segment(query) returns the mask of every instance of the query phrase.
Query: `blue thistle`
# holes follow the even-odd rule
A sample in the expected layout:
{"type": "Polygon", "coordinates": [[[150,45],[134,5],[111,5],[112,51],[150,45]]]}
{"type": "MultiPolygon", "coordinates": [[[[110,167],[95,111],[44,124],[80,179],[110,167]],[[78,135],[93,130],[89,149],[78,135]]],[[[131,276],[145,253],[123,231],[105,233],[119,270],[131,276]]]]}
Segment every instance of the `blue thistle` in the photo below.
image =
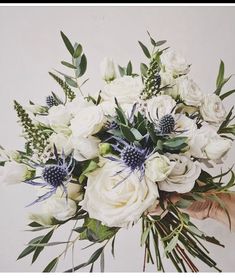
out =
{"type": "Polygon", "coordinates": [[[75,165],[74,160],[72,155],[71,154],[70,159],[67,163],[65,155],[63,151],[61,157],[58,156],[57,150],[55,146],[54,147],[54,152],[56,160],[56,164],[39,165],[34,163],[34,166],[42,168],[42,172],[41,176],[37,176],[30,180],[24,181],[27,183],[34,186],[49,187],[49,191],[43,195],[37,198],[35,201],[28,205],[29,206],[34,204],[45,200],[52,196],[56,191],[58,187],[62,187],[63,191],[66,196],[66,200],[68,197],[68,195],[66,186],[70,181],[72,177],[72,173],[74,169],[75,165]],[[43,182],[38,182],[34,180],[41,179],[42,181],[43,182]]]}
{"type": "Polygon", "coordinates": [[[118,185],[125,180],[134,172],[139,172],[140,174],[140,179],[141,181],[143,177],[145,172],[145,162],[146,160],[152,153],[149,148],[145,148],[136,146],[135,144],[126,142],[126,141],[121,138],[114,136],[112,137],[117,141],[117,145],[112,145],[113,149],[118,152],[120,158],[112,157],[105,157],[110,160],[117,162],[121,164],[123,169],[119,171],[116,173],[117,175],[123,173],[121,172],[127,171],[128,175],[120,182],[115,186],[117,186],[118,185]]]}

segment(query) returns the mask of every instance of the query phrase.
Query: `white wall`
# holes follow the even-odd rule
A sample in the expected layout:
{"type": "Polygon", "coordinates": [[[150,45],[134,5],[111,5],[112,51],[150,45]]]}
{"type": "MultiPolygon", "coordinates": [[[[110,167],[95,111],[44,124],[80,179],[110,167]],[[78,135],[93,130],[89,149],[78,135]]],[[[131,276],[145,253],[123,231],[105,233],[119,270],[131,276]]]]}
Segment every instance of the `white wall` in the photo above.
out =
{"type": "MultiPolygon", "coordinates": [[[[144,59],[141,51],[137,44],[137,40],[147,41],[146,29],[157,39],[167,39],[170,46],[184,53],[192,65],[191,75],[200,86],[204,92],[209,93],[213,91],[220,58],[224,60],[227,73],[235,73],[235,7],[229,7],[0,7],[0,124],[1,128],[0,141],[3,146],[14,149],[22,146],[23,140],[19,138],[20,129],[16,123],[16,119],[12,104],[13,98],[24,104],[29,98],[34,101],[43,101],[45,96],[52,90],[59,89],[46,73],[52,68],[61,69],[59,61],[69,57],[58,34],[62,29],[72,40],[76,40],[82,43],[87,54],[89,66],[87,76],[91,77],[87,89],[90,93],[97,92],[101,83],[99,79],[99,62],[105,56],[111,56],[121,64],[125,64],[131,58],[137,71],[139,62],[144,59]]],[[[30,266],[29,257],[21,261],[16,261],[17,256],[27,242],[33,237],[32,233],[24,232],[27,214],[30,209],[23,208],[34,198],[33,189],[25,184],[9,187],[0,187],[0,271],[16,271],[20,272],[39,271],[46,265],[49,259],[54,257],[58,252],[57,248],[51,247],[46,251],[34,265],[30,266]]],[[[137,225],[133,230],[121,232],[116,241],[117,245],[116,259],[112,261],[110,253],[107,253],[106,271],[141,271],[143,254],[139,246],[140,227],[137,225]]],[[[235,271],[234,260],[235,239],[234,235],[221,225],[215,222],[208,220],[198,224],[206,231],[215,235],[226,245],[225,249],[210,246],[211,254],[218,262],[224,271],[235,271]]],[[[81,253],[79,247],[76,250],[76,261],[82,262],[88,257],[88,252],[81,253]]],[[[71,266],[70,255],[66,260],[62,261],[57,269],[61,271],[71,266]]],[[[59,233],[57,240],[66,240],[69,232],[69,227],[59,233]]],[[[234,152],[230,152],[227,165],[232,164],[234,152]]],[[[227,88],[235,88],[234,77],[227,88]]],[[[209,271],[206,267],[198,263],[202,271],[209,271]]],[[[227,102],[227,108],[232,105],[234,98],[227,102]]],[[[154,267],[150,266],[148,271],[154,271],[154,267]]],[[[173,271],[170,265],[166,270],[173,271]]]]}

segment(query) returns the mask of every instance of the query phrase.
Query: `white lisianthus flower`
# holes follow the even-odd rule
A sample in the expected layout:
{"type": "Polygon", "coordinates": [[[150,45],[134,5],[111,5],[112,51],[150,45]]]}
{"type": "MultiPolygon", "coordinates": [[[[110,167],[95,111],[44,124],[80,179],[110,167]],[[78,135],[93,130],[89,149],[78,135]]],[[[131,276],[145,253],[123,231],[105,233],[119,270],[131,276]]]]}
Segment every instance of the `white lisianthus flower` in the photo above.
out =
{"type": "Polygon", "coordinates": [[[172,113],[172,111],[176,105],[176,101],[171,97],[167,95],[161,95],[152,98],[146,101],[147,105],[146,110],[146,115],[150,121],[157,121],[163,117],[164,115],[172,113]]]}
{"type": "Polygon", "coordinates": [[[180,97],[184,102],[187,105],[198,107],[199,106],[202,104],[203,97],[203,93],[202,92],[198,86],[192,79],[187,79],[189,78],[184,76],[177,79],[177,87],[178,93],[180,97]]]}
{"type": "Polygon", "coordinates": [[[176,76],[184,74],[187,74],[189,71],[189,66],[185,58],[180,54],[171,49],[163,52],[161,56],[160,55],[161,62],[163,66],[166,71],[172,72],[173,75],[176,76]]]}
{"type": "Polygon", "coordinates": [[[170,173],[175,163],[176,162],[171,162],[168,157],[165,156],[158,153],[153,153],[145,162],[145,174],[147,178],[154,182],[157,182],[165,180],[170,173]]]}
{"type": "Polygon", "coordinates": [[[100,141],[98,138],[91,136],[90,136],[86,138],[82,137],[71,137],[70,141],[72,146],[73,146],[74,152],[73,157],[78,161],[83,161],[85,160],[94,158],[99,156],[99,145],[100,141]]]}
{"type": "Polygon", "coordinates": [[[221,137],[220,138],[212,140],[207,144],[205,148],[205,152],[208,158],[209,159],[215,161],[219,160],[222,157],[228,152],[232,145],[232,141],[221,137]]]}
{"type": "Polygon", "coordinates": [[[101,63],[100,66],[101,73],[102,79],[108,82],[114,80],[116,78],[116,74],[115,67],[113,60],[107,57],[105,57],[101,63]]]}
{"type": "Polygon", "coordinates": [[[52,129],[59,133],[61,132],[66,133],[68,133],[68,127],[70,123],[72,116],[70,112],[67,108],[66,106],[59,104],[61,105],[55,106],[54,106],[49,109],[48,116],[49,123],[52,129]]]}
{"type": "Polygon", "coordinates": [[[188,158],[188,157],[176,154],[172,154],[168,156],[170,160],[175,162],[175,164],[172,170],[165,180],[160,182],[158,182],[159,189],[163,190],[164,191],[171,192],[186,193],[191,191],[194,186],[196,180],[199,176],[201,171],[200,163],[196,161],[194,162],[188,158]]]}
{"type": "Polygon", "coordinates": [[[137,101],[143,89],[143,85],[141,79],[142,78],[137,77],[125,76],[116,79],[109,83],[105,85],[103,89],[102,88],[101,96],[104,101],[108,101],[113,102],[116,97],[120,105],[128,103],[132,104],[137,101]]]}
{"type": "MultiPolygon", "coordinates": [[[[83,196],[84,194],[82,190],[82,186],[79,184],[70,182],[70,183],[67,184],[66,187],[68,195],[68,198],[74,201],[79,202],[83,199],[83,196]]],[[[62,188],[60,187],[58,187],[55,195],[59,197],[64,196],[64,192],[62,188]]]]}
{"type": "Polygon", "coordinates": [[[91,101],[88,101],[83,97],[80,95],[78,95],[73,101],[69,102],[67,102],[65,106],[69,112],[70,112],[72,116],[76,116],[77,112],[78,114],[80,110],[89,107],[93,107],[94,105],[95,104],[91,101]]]}
{"type": "Polygon", "coordinates": [[[3,167],[0,167],[0,181],[2,184],[9,185],[16,184],[24,181],[32,177],[34,171],[31,169],[30,169],[24,164],[9,161],[5,163],[3,167]]]}
{"type": "Polygon", "coordinates": [[[29,216],[30,219],[44,226],[49,226],[53,224],[53,219],[55,219],[59,221],[65,221],[70,218],[71,218],[76,214],[77,208],[76,202],[70,199],[63,198],[55,196],[51,198],[50,198],[43,203],[42,205],[41,212],[39,213],[31,213],[29,216]]]}
{"type": "Polygon", "coordinates": [[[53,149],[54,144],[55,145],[58,152],[58,153],[62,153],[63,150],[66,156],[70,154],[71,153],[73,149],[73,145],[71,144],[70,137],[65,135],[66,134],[60,133],[54,133],[49,137],[48,141],[49,141],[50,148],[53,149]]]}
{"type": "Polygon", "coordinates": [[[105,119],[103,111],[101,106],[100,105],[96,106],[94,105],[82,109],[77,112],[75,116],[71,121],[71,127],[72,135],[75,137],[87,137],[92,135],[98,132],[102,127],[105,121],[105,119]]]}
{"type": "Polygon", "coordinates": [[[217,134],[216,130],[211,126],[207,124],[206,124],[196,131],[189,143],[191,155],[197,158],[206,159],[212,160],[218,163],[221,159],[228,151],[231,148],[232,144],[231,140],[227,139],[224,138],[217,134]]]}
{"type": "Polygon", "coordinates": [[[195,120],[191,119],[185,115],[183,114],[175,114],[175,129],[178,133],[174,136],[181,137],[187,137],[190,139],[193,137],[197,129],[197,126],[195,120]]]}
{"type": "Polygon", "coordinates": [[[118,163],[111,161],[106,161],[103,167],[96,170],[88,175],[88,179],[87,186],[82,207],[88,212],[90,217],[100,220],[104,224],[110,227],[126,227],[133,223],[137,222],[141,216],[156,200],[159,197],[157,185],[145,177],[140,181],[138,174],[133,173],[125,180],[126,174],[116,174],[121,169],[118,163]]]}
{"type": "Polygon", "coordinates": [[[209,94],[204,96],[202,104],[200,108],[200,112],[204,120],[211,123],[217,124],[222,123],[226,116],[226,111],[220,98],[220,97],[215,94],[209,94]]]}

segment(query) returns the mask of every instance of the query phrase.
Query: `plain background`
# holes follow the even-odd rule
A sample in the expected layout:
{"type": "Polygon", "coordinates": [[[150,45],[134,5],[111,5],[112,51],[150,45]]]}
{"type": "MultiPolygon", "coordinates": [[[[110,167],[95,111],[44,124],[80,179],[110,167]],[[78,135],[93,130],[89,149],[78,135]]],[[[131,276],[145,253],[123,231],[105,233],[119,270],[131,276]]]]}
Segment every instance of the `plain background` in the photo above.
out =
{"type": "MultiPolygon", "coordinates": [[[[50,78],[47,72],[53,68],[62,69],[60,61],[70,58],[60,38],[59,31],[63,30],[71,40],[81,42],[88,57],[88,71],[86,76],[91,79],[86,87],[88,93],[97,93],[102,84],[100,80],[99,65],[104,56],[113,57],[119,64],[124,65],[131,59],[134,65],[135,70],[138,71],[140,61],[146,61],[138,45],[138,39],[148,44],[147,30],[157,39],[168,39],[168,45],[182,52],[192,66],[191,75],[205,93],[212,93],[215,88],[215,81],[218,69],[219,59],[224,59],[227,73],[235,73],[235,36],[234,32],[235,20],[235,7],[229,7],[0,7],[0,107],[1,145],[10,149],[22,148],[23,144],[23,139],[19,137],[21,131],[16,122],[16,117],[13,108],[13,99],[17,99],[21,104],[26,104],[28,99],[37,102],[44,102],[46,96],[51,90],[62,93],[50,78]]],[[[31,266],[29,257],[19,261],[15,260],[24,246],[35,234],[24,231],[27,220],[27,215],[30,210],[24,207],[35,197],[34,189],[27,185],[21,184],[16,186],[0,187],[0,271],[7,272],[20,272],[41,271],[50,260],[56,256],[61,248],[49,247],[40,256],[39,260],[31,266]]],[[[106,253],[106,271],[129,271],[138,272],[142,270],[143,250],[139,248],[140,226],[138,225],[128,231],[124,230],[117,236],[116,245],[116,260],[112,259],[108,249],[106,253]]],[[[216,247],[210,244],[211,256],[217,261],[219,266],[225,271],[235,271],[234,259],[235,239],[235,234],[229,232],[227,228],[211,220],[201,221],[195,221],[206,233],[215,235],[227,248],[216,247]]],[[[75,251],[75,263],[86,261],[91,251],[79,251],[84,244],[79,243],[75,251]]],[[[60,230],[54,240],[66,240],[69,233],[70,227],[60,230]]],[[[62,271],[71,267],[70,252],[67,257],[59,265],[58,270],[62,271]]],[[[234,149],[230,154],[225,165],[231,165],[233,161],[234,149]]],[[[199,262],[196,262],[202,271],[212,271],[199,262]]],[[[226,88],[230,89],[235,87],[234,77],[226,88]]],[[[175,271],[172,266],[166,262],[166,271],[175,271]]],[[[231,107],[234,98],[230,98],[226,103],[227,108],[231,107]]],[[[152,272],[156,269],[150,265],[147,270],[152,272]]]]}

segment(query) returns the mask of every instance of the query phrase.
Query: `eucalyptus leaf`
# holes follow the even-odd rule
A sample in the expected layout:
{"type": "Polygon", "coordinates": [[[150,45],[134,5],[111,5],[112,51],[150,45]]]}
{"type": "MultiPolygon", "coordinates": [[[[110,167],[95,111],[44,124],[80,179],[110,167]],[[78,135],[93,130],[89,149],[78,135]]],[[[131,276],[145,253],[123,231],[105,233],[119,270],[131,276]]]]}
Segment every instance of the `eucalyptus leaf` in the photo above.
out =
{"type": "MultiPolygon", "coordinates": [[[[45,246],[37,246],[35,249],[35,251],[33,255],[32,262],[32,264],[36,261],[40,253],[43,251],[44,247],[45,246]]],[[[54,231],[53,229],[50,231],[44,236],[43,237],[43,238],[37,243],[42,244],[48,243],[48,242],[52,236],[54,231]]]]}
{"type": "Polygon", "coordinates": [[[81,45],[82,44],[78,44],[76,47],[76,49],[75,49],[73,57],[76,58],[78,58],[82,53],[83,49],[81,45]]]}
{"type": "Polygon", "coordinates": [[[53,259],[46,267],[43,271],[44,272],[54,272],[56,269],[59,259],[59,257],[57,257],[53,259]]]}
{"type": "Polygon", "coordinates": [[[142,49],[146,57],[150,59],[151,57],[150,53],[148,49],[142,42],[138,41],[138,42],[142,49]]]}
{"type": "Polygon", "coordinates": [[[168,244],[167,242],[167,245],[165,249],[164,250],[164,251],[166,254],[172,252],[172,251],[175,247],[178,242],[178,236],[174,236],[168,244]]]}
{"type": "Polygon", "coordinates": [[[147,77],[147,73],[148,69],[147,65],[143,63],[140,64],[140,68],[141,74],[145,77],[147,77]]]}
{"type": "Polygon", "coordinates": [[[216,87],[218,88],[220,86],[224,79],[224,63],[221,59],[220,63],[219,70],[216,81],[216,87]]]}
{"type": "Polygon", "coordinates": [[[61,31],[62,32],[60,32],[65,45],[68,50],[73,57],[74,53],[74,48],[67,36],[61,31]]]}
{"type": "Polygon", "coordinates": [[[72,87],[77,88],[78,86],[76,81],[71,78],[67,77],[65,77],[65,81],[72,87]]]}
{"type": "Polygon", "coordinates": [[[78,76],[79,77],[83,76],[86,71],[87,67],[87,59],[84,53],[81,57],[81,61],[79,66],[80,68],[80,72],[78,76]]]}
{"type": "Polygon", "coordinates": [[[76,67],[72,64],[65,61],[61,61],[61,64],[69,68],[76,69],[76,67]]]}
{"type": "Polygon", "coordinates": [[[126,71],[126,75],[131,76],[132,74],[132,64],[130,60],[127,65],[126,71]]]}
{"type": "Polygon", "coordinates": [[[118,66],[119,72],[122,78],[126,73],[126,69],[125,68],[120,66],[119,64],[118,66]]]}

